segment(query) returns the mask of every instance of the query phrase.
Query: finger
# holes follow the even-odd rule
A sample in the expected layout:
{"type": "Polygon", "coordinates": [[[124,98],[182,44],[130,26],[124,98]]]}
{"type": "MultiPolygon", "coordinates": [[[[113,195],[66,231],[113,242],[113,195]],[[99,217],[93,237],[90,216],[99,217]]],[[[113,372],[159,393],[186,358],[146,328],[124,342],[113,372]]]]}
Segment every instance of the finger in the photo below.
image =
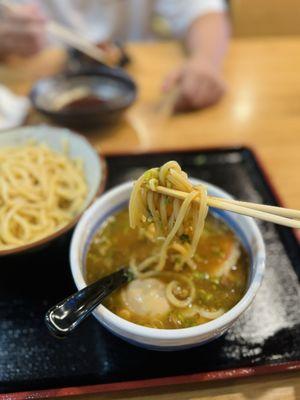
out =
{"type": "Polygon", "coordinates": [[[206,107],[215,103],[221,98],[225,91],[225,86],[222,80],[218,77],[213,76],[205,74],[186,73],[182,77],[180,83],[180,90],[181,92],[175,107],[175,111],[181,111],[192,110],[201,108],[206,107]]]}
{"type": "Polygon", "coordinates": [[[181,68],[178,68],[169,73],[169,74],[165,79],[162,85],[162,90],[163,92],[167,92],[173,88],[180,80],[182,73],[182,72],[181,68]]]}
{"type": "Polygon", "coordinates": [[[210,81],[206,81],[204,80],[201,85],[200,85],[196,95],[193,99],[192,102],[193,108],[202,108],[208,106],[213,100],[214,94],[214,90],[215,90],[214,86],[210,81]]]}
{"type": "Polygon", "coordinates": [[[36,18],[39,18],[43,20],[44,21],[48,20],[47,19],[46,15],[43,12],[41,8],[38,3],[33,2],[26,5],[25,6],[29,13],[33,14],[36,18]]]}
{"type": "Polygon", "coordinates": [[[45,42],[46,34],[44,27],[36,24],[28,24],[27,26],[23,27],[22,27],[18,25],[10,25],[5,32],[6,39],[9,40],[19,42],[19,41],[33,43],[42,43],[44,40],[45,42]]]}
{"type": "Polygon", "coordinates": [[[176,105],[177,109],[181,111],[184,111],[197,108],[197,103],[199,95],[198,93],[201,91],[202,82],[198,80],[194,80],[196,79],[191,75],[185,75],[182,80],[181,82],[180,91],[181,95],[176,105]]]}
{"type": "Polygon", "coordinates": [[[191,109],[191,105],[190,96],[187,92],[182,89],[182,85],[180,88],[180,92],[175,104],[174,110],[177,111],[186,111],[191,109]]]}
{"type": "Polygon", "coordinates": [[[216,103],[221,99],[222,95],[219,91],[216,91],[205,88],[202,92],[200,97],[197,98],[193,104],[193,108],[196,109],[200,109],[211,106],[216,103]]]}
{"type": "Polygon", "coordinates": [[[13,47],[11,43],[8,43],[7,45],[7,49],[10,50],[13,48],[13,52],[15,55],[24,56],[30,56],[36,54],[37,52],[36,50],[32,45],[25,42],[19,41],[19,43],[17,44],[15,43],[13,47]]]}
{"type": "Polygon", "coordinates": [[[214,104],[221,98],[225,91],[224,85],[222,85],[220,80],[215,80],[210,77],[206,77],[204,76],[201,80],[196,88],[195,92],[191,92],[191,90],[189,94],[190,98],[190,109],[197,109],[207,107],[214,104]]]}
{"type": "Polygon", "coordinates": [[[11,50],[15,53],[21,55],[31,55],[37,53],[42,50],[46,42],[46,38],[44,34],[34,27],[29,28],[31,29],[25,30],[16,30],[6,35],[5,39],[4,39],[7,49],[11,50]]]}
{"type": "Polygon", "coordinates": [[[189,109],[188,101],[187,101],[186,97],[181,94],[178,98],[175,104],[174,109],[175,112],[180,112],[185,111],[189,109]]]}
{"type": "Polygon", "coordinates": [[[5,15],[5,19],[7,20],[11,20],[13,23],[20,24],[36,23],[43,24],[47,21],[45,16],[40,9],[36,4],[27,4],[23,5],[15,6],[13,10],[6,10],[5,15]]]}
{"type": "Polygon", "coordinates": [[[26,42],[28,48],[30,48],[33,53],[37,53],[41,51],[45,46],[46,42],[46,37],[45,32],[39,30],[34,27],[31,27],[31,30],[24,36],[23,41],[26,42]]]}

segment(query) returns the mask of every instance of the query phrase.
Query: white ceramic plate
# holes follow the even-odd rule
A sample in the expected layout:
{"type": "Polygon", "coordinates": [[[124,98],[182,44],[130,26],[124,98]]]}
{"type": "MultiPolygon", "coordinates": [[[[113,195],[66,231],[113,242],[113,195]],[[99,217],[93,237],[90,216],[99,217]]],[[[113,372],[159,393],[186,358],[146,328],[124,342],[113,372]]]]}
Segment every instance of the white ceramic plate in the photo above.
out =
{"type": "MultiPolygon", "coordinates": [[[[84,137],[69,130],[64,128],[52,127],[45,125],[39,126],[30,126],[4,131],[0,133],[0,148],[25,144],[32,140],[39,143],[44,143],[52,149],[58,152],[62,152],[67,143],[70,158],[79,158],[83,161],[84,167],[84,171],[88,186],[88,193],[82,208],[82,213],[92,203],[96,196],[103,191],[106,177],[106,169],[104,160],[100,157],[94,149],[84,137]]],[[[42,239],[27,245],[17,247],[13,249],[0,251],[0,256],[5,255],[19,253],[27,250],[36,248],[55,239],[70,230],[76,223],[80,217],[81,211],[69,224],[52,234],[42,239]]]]}

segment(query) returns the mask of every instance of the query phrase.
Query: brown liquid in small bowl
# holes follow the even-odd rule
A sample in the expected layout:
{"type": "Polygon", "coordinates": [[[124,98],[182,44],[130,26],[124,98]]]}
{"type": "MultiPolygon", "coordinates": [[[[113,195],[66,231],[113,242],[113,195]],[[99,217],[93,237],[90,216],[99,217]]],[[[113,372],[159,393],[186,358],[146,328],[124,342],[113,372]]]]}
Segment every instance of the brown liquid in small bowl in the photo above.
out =
{"type": "Polygon", "coordinates": [[[78,99],[72,100],[66,104],[62,106],[61,111],[74,112],[85,111],[93,110],[98,107],[105,103],[105,101],[94,95],[89,95],[78,99]]]}

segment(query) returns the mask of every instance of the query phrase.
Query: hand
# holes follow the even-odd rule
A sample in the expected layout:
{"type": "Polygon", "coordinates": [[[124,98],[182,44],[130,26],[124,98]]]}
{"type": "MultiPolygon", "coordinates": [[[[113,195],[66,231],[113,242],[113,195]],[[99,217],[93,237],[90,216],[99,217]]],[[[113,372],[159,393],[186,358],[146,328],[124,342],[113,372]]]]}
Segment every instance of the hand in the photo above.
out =
{"type": "Polygon", "coordinates": [[[14,54],[14,55],[25,56],[30,56],[39,52],[44,46],[46,41],[45,26],[46,19],[42,14],[37,6],[33,4],[14,6],[14,10],[5,9],[1,15],[0,22],[0,56],[5,57],[14,54]]]}
{"type": "Polygon", "coordinates": [[[219,101],[225,92],[225,84],[220,75],[218,68],[212,63],[200,58],[189,58],[182,66],[171,73],[166,79],[163,85],[163,91],[167,92],[176,85],[178,85],[180,94],[175,106],[176,111],[180,111],[193,110],[207,107],[219,101]]]}

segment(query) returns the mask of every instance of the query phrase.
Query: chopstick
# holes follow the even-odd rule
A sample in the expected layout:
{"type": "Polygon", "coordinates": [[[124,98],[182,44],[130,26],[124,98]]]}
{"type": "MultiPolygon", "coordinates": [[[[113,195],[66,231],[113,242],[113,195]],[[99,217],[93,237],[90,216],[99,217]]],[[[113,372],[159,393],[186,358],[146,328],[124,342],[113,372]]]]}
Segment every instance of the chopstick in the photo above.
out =
{"type": "MultiPolygon", "coordinates": [[[[253,203],[244,202],[228,199],[219,198],[208,196],[208,205],[211,207],[233,212],[243,215],[259,219],[288,227],[300,229],[300,220],[295,218],[299,218],[300,211],[296,210],[253,203]]],[[[156,186],[155,192],[180,199],[180,200],[184,200],[189,193],[160,186],[156,186]]],[[[195,201],[199,202],[200,200],[196,198],[195,201]]]]}
{"type": "MultiPolygon", "coordinates": [[[[53,21],[50,21],[46,23],[46,28],[49,33],[56,36],[69,46],[74,48],[80,51],[88,56],[93,59],[103,64],[108,67],[114,67],[113,63],[107,56],[105,52],[96,46],[91,42],[83,36],[78,34],[72,30],[64,26],[53,21]]],[[[0,6],[5,8],[11,12],[17,12],[17,4],[11,4],[11,2],[7,0],[0,0],[0,6]]]]}
{"type": "Polygon", "coordinates": [[[163,95],[161,99],[154,109],[156,109],[155,111],[166,118],[170,117],[174,111],[175,105],[179,97],[180,93],[180,89],[178,85],[175,85],[174,87],[170,89],[167,93],[163,95]]]}
{"type": "Polygon", "coordinates": [[[248,202],[235,200],[227,199],[222,199],[222,201],[227,202],[228,202],[256,210],[271,213],[280,216],[295,219],[299,219],[300,221],[300,210],[297,210],[293,209],[267,205],[248,202]]]}
{"type": "Polygon", "coordinates": [[[109,60],[104,51],[99,48],[92,43],[84,37],[74,32],[70,29],[53,21],[47,23],[46,28],[48,32],[54,35],[60,39],[68,45],[80,51],[96,61],[100,62],[106,66],[110,68],[114,66],[113,61],[109,60]]]}
{"type": "Polygon", "coordinates": [[[127,120],[136,133],[141,144],[147,147],[149,140],[154,134],[160,132],[164,124],[171,116],[174,110],[176,102],[180,94],[180,90],[178,86],[176,86],[161,97],[158,102],[154,103],[141,102],[127,112],[127,120]]]}

